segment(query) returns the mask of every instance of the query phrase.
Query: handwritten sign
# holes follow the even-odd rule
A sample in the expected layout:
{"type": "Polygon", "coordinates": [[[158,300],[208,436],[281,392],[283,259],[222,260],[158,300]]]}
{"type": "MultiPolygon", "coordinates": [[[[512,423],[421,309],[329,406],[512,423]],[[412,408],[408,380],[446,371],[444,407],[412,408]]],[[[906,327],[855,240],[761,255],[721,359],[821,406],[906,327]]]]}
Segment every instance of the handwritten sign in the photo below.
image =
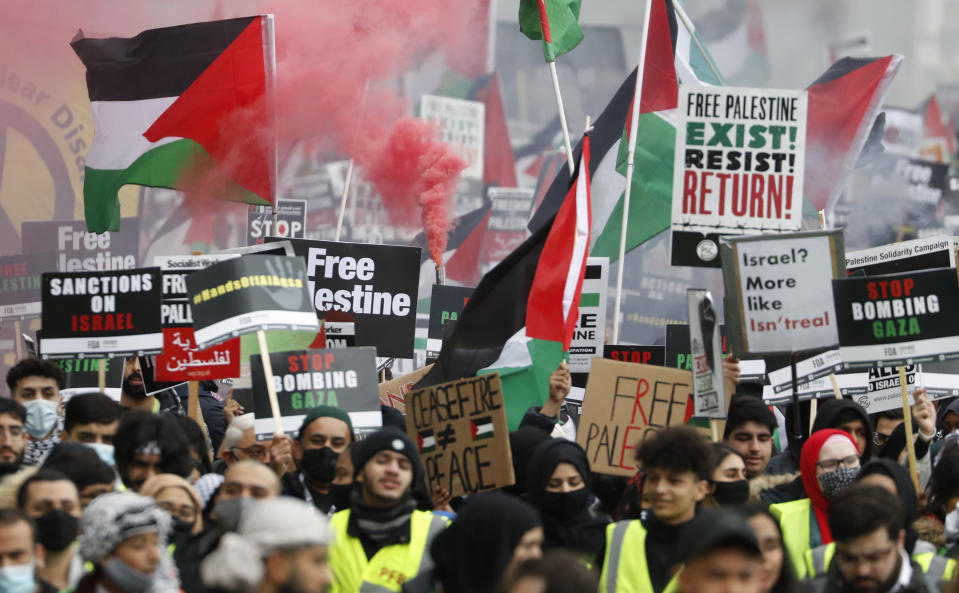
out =
{"type": "Polygon", "coordinates": [[[649,434],[666,427],[683,424],[693,414],[690,399],[692,392],[692,374],[688,371],[655,366],[621,362],[595,358],[586,388],[581,418],[577,432],[577,441],[585,450],[592,470],[599,473],[632,477],[637,471],[634,459],[635,449],[649,434]]]}
{"type": "Polygon", "coordinates": [[[395,408],[405,413],[405,397],[407,393],[411,391],[417,382],[427,374],[433,365],[431,364],[399,377],[379,384],[379,395],[381,404],[395,408]]]}
{"type": "Polygon", "coordinates": [[[498,373],[494,373],[440,384],[406,393],[406,417],[407,431],[418,447],[430,488],[438,485],[448,489],[453,497],[509,486],[515,482],[512,463],[502,388],[498,373]]]}

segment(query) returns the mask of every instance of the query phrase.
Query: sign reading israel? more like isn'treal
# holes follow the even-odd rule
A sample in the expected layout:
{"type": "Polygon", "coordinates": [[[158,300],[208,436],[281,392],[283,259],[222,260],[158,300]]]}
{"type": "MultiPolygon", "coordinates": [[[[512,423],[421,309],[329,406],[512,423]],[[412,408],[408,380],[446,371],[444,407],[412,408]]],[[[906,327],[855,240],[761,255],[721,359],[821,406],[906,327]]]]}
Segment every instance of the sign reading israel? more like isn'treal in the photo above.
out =
{"type": "Polygon", "coordinates": [[[43,335],[41,353],[44,358],[104,357],[141,355],[160,353],[163,345],[160,309],[162,293],[159,268],[143,268],[119,271],[61,273],[43,273],[42,313],[43,335]]]}
{"type": "Polygon", "coordinates": [[[959,357],[959,317],[955,313],[954,306],[959,300],[959,286],[954,268],[939,269],[882,276],[838,279],[832,282],[839,330],[840,355],[847,368],[870,368],[880,363],[884,366],[901,366],[916,363],[939,361],[959,357]]]}

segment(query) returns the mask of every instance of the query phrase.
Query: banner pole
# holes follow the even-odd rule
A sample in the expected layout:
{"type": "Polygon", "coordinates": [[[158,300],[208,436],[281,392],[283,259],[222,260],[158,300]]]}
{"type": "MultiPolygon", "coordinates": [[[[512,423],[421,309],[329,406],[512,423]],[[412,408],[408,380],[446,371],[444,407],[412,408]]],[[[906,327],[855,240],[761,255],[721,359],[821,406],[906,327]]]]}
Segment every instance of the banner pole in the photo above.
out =
{"type": "Polygon", "coordinates": [[[341,201],[334,239],[334,241],[339,241],[346,208],[353,174],[354,163],[354,159],[350,158],[348,162],[344,185],[343,191],[341,197],[341,201]]]}
{"type": "Polygon", "coordinates": [[[624,270],[625,249],[630,208],[630,203],[635,154],[635,145],[638,127],[646,54],[652,0],[646,0],[640,52],[633,100],[631,110],[630,131],[628,142],[626,176],[626,184],[624,192],[618,258],[618,269],[614,307],[613,330],[613,344],[619,344],[621,303],[622,299],[622,285],[624,270]]]}
{"type": "Polygon", "coordinates": [[[809,430],[808,431],[811,435],[816,416],[818,409],[818,399],[812,399],[810,402],[809,430]]]}
{"type": "Polygon", "coordinates": [[[798,388],[798,382],[796,364],[797,354],[793,352],[790,356],[792,396],[794,432],[790,437],[790,450],[794,444],[797,446],[797,451],[801,450],[804,440],[804,428],[802,424],[798,388]]]}
{"type": "Polygon", "coordinates": [[[906,436],[906,445],[908,454],[909,472],[917,494],[921,494],[921,491],[918,474],[918,468],[913,439],[912,419],[911,410],[908,400],[908,390],[905,366],[899,366],[899,375],[902,398],[904,424],[906,436]]]}
{"type": "Polygon", "coordinates": [[[21,326],[21,322],[19,318],[14,321],[14,335],[16,355],[18,361],[23,359],[23,342],[21,326]]]}
{"type": "Polygon", "coordinates": [[[557,71],[555,66],[555,62],[547,62],[548,67],[552,81],[553,89],[557,104],[565,149],[567,156],[567,163],[570,175],[572,177],[575,166],[573,162],[573,154],[563,101],[559,84],[557,71]]]}
{"type": "Polygon", "coordinates": [[[257,330],[257,336],[260,355],[264,369],[264,374],[266,379],[268,396],[271,410],[274,420],[276,434],[283,434],[281,415],[279,408],[277,396],[273,380],[273,374],[265,332],[262,330],[257,330]]]}
{"type": "Polygon", "coordinates": [[[832,386],[834,394],[836,399],[843,399],[843,397],[835,374],[830,372],[829,376],[832,386]]]}
{"type": "Polygon", "coordinates": [[[106,387],[106,358],[98,358],[98,388],[100,392],[104,391],[106,387]]]}
{"type": "MultiPolygon", "coordinates": [[[[710,69],[720,84],[725,85],[725,80],[721,75],[710,54],[703,46],[700,40],[696,34],[685,12],[679,4],[674,0],[671,1],[674,11],[682,22],[692,40],[705,59],[710,69]]],[[[645,40],[645,34],[643,38],[645,40]]]]}

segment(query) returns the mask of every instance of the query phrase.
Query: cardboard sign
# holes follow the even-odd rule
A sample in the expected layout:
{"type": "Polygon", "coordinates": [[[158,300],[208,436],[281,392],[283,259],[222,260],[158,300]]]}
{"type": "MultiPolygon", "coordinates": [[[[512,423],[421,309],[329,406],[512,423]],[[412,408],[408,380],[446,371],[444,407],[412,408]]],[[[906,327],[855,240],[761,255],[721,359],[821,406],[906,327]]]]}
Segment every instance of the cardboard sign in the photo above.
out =
{"type": "Polygon", "coordinates": [[[721,247],[727,303],[726,316],[731,347],[734,352],[757,354],[789,353],[835,347],[838,342],[836,311],[828,288],[832,279],[844,276],[842,230],[798,233],[788,235],[726,238],[721,247]]]}
{"type": "Polygon", "coordinates": [[[306,275],[302,259],[295,257],[266,255],[248,255],[240,258],[224,261],[202,270],[195,271],[187,277],[187,285],[194,322],[194,338],[198,348],[203,349],[240,335],[261,330],[318,331],[319,327],[306,287],[306,275]]]}
{"type": "MultiPolygon", "coordinates": [[[[867,372],[846,372],[835,375],[841,394],[844,398],[852,398],[866,394],[868,390],[867,381],[867,372]]],[[[835,392],[831,380],[827,377],[822,377],[803,383],[799,383],[799,401],[808,401],[814,399],[830,399],[835,397],[835,392]]],[[[768,405],[790,404],[793,400],[791,385],[782,391],[776,392],[771,385],[764,385],[763,390],[763,401],[768,405]]]]}
{"type": "Polygon", "coordinates": [[[125,270],[137,268],[139,253],[139,218],[134,217],[121,219],[120,231],[99,233],[87,233],[85,221],[35,221],[21,223],[21,253],[55,252],[57,257],[57,270],[61,272],[125,270]]]}
{"type": "Polygon", "coordinates": [[[487,264],[494,264],[501,261],[524,241],[527,235],[527,226],[534,199],[534,190],[527,188],[488,187],[487,193],[491,206],[486,233],[483,238],[481,261],[487,264]]]}
{"type": "Polygon", "coordinates": [[[405,395],[429,372],[433,365],[431,364],[399,377],[379,384],[379,395],[381,404],[395,408],[405,413],[405,395]]]}
{"type": "Polygon", "coordinates": [[[673,178],[671,265],[719,267],[717,236],[724,234],[752,234],[765,232],[797,230],[801,227],[807,106],[806,91],[680,85],[673,178]]]}
{"type": "Polygon", "coordinates": [[[142,268],[121,271],[99,272],[43,273],[42,278],[43,291],[42,304],[43,343],[41,351],[44,358],[57,358],[127,356],[160,353],[163,345],[160,314],[161,295],[160,268],[142,268]]]}
{"type": "Polygon", "coordinates": [[[272,208],[266,206],[248,205],[247,210],[247,234],[246,245],[262,244],[266,236],[289,238],[304,238],[305,234],[307,210],[307,200],[289,200],[279,199],[277,203],[277,227],[273,228],[272,208]]]}
{"type": "Polygon", "coordinates": [[[36,317],[41,314],[41,273],[56,271],[56,253],[29,253],[24,255],[0,257],[0,320],[36,317]]]}
{"type": "Polygon", "coordinates": [[[848,368],[870,368],[881,362],[884,366],[908,365],[918,362],[941,361],[959,356],[959,318],[953,309],[954,303],[959,302],[959,289],[955,271],[951,268],[874,277],[837,279],[832,281],[838,325],[841,357],[848,368]]]}
{"type": "Polygon", "coordinates": [[[592,257],[588,258],[582,288],[579,307],[579,314],[569,349],[569,368],[572,373],[589,373],[591,366],[591,362],[594,357],[601,357],[605,340],[609,259],[605,258],[592,257]]]}
{"type": "MultiPolygon", "coordinates": [[[[801,384],[832,374],[839,374],[844,367],[839,350],[833,349],[796,362],[796,370],[797,382],[801,384]]],[[[770,383],[776,393],[791,389],[792,375],[792,370],[789,366],[770,372],[768,376],[770,383]]]]}
{"type": "Polygon", "coordinates": [[[498,372],[482,376],[466,378],[409,392],[406,396],[406,431],[417,445],[430,490],[437,485],[448,489],[454,497],[510,486],[515,483],[502,390],[498,372]]]}
{"type": "Polygon", "coordinates": [[[355,343],[360,346],[375,346],[379,357],[413,358],[415,314],[420,264],[420,247],[414,247],[290,239],[294,252],[306,263],[307,283],[310,301],[321,318],[325,318],[324,313],[331,310],[351,315],[355,320],[355,343]]]}
{"type": "Polygon", "coordinates": [[[480,102],[435,95],[423,94],[420,106],[420,116],[423,120],[436,124],[439,128],[439,137],[467,162],[467,168],[461,173],[464,178],[482,180],[484,165],[484,155],[485,105],[480,102]]]}
{"type": "Polygon", "coordinates": [[[661,345],[604,345],[603,357],[612,360],[650,365],[661,366],[665,366],[665,346],[661,345]]]}
{"type": "Polygon", "coordinates": [[[693,412],[687,405],[692,393],[692,376],[690,372],[667,368],[597,359],[593,361],[593,367],[588,381],[576,440],[586,451],[591,470],[600,473],[632,477],[637,471],[634,456],[636,447],[651,433],[666,427],[683,424],[693,412]]]}
{"type": "MultiPolygon", "coordinates": [[[[859,404],[870,414],[902,408],[902,394],[898,367],[875,367],[868,370],[868,390],[866,395],[858,398],[859,404]]],[[[913,396],[915,390],[921,386],[921,365],[906,365],[907,391],[910,405],[914,403],[913,396]]]]}
{"type": "MultiPolygon", "coordinates": [[[[356,434],[362,435],[379,429],[383,425],[376,380],[375,350],[370,348],[329,349],[274,353],[270,354],[274,384],[282,417],[283,431],[292,438],[296,437],[309,410],[320,405],[331,405],[347,411],[356,434]]],[[[275,426],[269,401],[265,373],[260,355],[250,356],[255,419],[254,428],[257,440],[268,440],[273,438],[275,426]]]]}
{"type": "Polygon", "coordinates": [[[426,360],[428,364],[435,362],[441,350],[444,336],[453,329],[458,318],[473,292],[474,288],[434,284],[431,291],[430,312],[427,337],[426,360]]]}
{"type": "Polygon", "coordinates": [[[848,274],[859,272],[866,276],[872,276],[941,268],[956,268],[954,245],[957,243],[954,238],[945,236],[930,237],[846,253],[846,270],[848,274]]]}
{"type": "Polygon", "coordinates": [[[723,419],[726,415],[725,381],[723,372],[721,340],[717,316],[709,290],[689,289],[688,300],[691,356],[693,360],[693,391],[694,413],[696,417],[723,419]]]}

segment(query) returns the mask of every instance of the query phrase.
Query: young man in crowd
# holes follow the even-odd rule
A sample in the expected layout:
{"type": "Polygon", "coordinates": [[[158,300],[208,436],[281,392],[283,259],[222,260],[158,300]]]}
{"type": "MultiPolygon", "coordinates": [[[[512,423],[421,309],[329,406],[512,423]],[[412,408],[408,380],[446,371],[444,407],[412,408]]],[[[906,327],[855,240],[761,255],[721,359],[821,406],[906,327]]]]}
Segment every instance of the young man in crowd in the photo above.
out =
{"type": "Polygon", "coordinates": [[[644,523],[639,520],[619,521],[608,526],[606,534],[606,548],[600,583],[600,591],[630,591],[634,593],[661,593],[675,590],[676,580],[674,569],[682,562],[678,536],[682,528],[695,517],[697,504],[708,494],[713,462],[709,443],[694,429],[687,427],[673,427],[649,435],[638,448],[636,460],[645,473],[643,496],[650,504],[650,513],[644,523]]]}
{"type": "Polygon", "coordinates": [[[4,481],[17,472],[23,467],[23,460],[27,443],[27,435],[24,425],[26,421],[26,409],[19,403],[9,398],[0,397],[0,478],[4,481]]]}
{"type": "Polygon", "coordinates": [[[41,470],[54,470],[60,472],[73,482],[79,493],[81,508],[85,507],[97,496],[114,491],[117,480],[116,472],[100,458],[96,452],[87,446],[78,443],[60,442],[48,455],[41,466],[41,470]]]}
{"type": "Polygon", "coordinates": [[[723,441],[739,453],[744,458],[747,479],[752,479],[762,474],[768,465],[773,453],[773,433],[778,426],[774,415],[761,399],[747,395],[737,395],[731,399],[723,436],[723,441]]]}
{"type": "Polygon", "coordinates": [[[21,485],[17,498],[17,508],[32,520],[36,527],[36,540],[44,548],[44,563],[36,572],[40,578],[60,590],[76,584],[83,572],[82,562],[77,553],[76,544],[81,508],[77,489],[67,476],[57,471],[41,469],[21,485]]]}
{"type": "Polygon", "coordinates": [[[832,499],[828,512],[828,521],[836,547],[835,557],[826,574],[812,580],[815,593],[939,593],[942,583],[923,573],[922,568],[905,551],[905,532],[902,528],[901,509],[897,497],[882,487],[871,485],[857,485],[841,492],[832,499]]]}
{"type": "Polygon", "coordinates": [[[122,408],[111,398],[101,393],[84,393],[73,396],[64,407],[64,429],[61,435],[62,441],[80,443],[93,449],[104,462],[112,467],[115,463],[113,442],[119,425],[122,408]]]}
{"type": "Polygon", "coordinates": [[[392,428],[385,428],[369,436],[359,444],[354,473],[358,488],[354,488],[350,508],[334,514],[331,520],[333,539],[330,549],[330,564],[335,576],[333,593],[356,593],[369,590],[399,592],[404,582],[433,566],[429,550],[433,539],[447,527],[448,520],[431,512],[415,510],[417,505],[411,493],[413,482],[423,479],[423,470],[416,447],[406,434],[392,428]]]}
{"type": "Polygon", "coordinates": [[[334,504],[330,492],[330,485],[335,475],[335,467],[338,457],[353,440],[353,428],[348,413],[341,409],[331,406],[319,406],[310,410],[303,421],[297,440],[292,442],[284,435],[275,436],[271,446],[270,457],[275,471],[282,476],[283,494],[311,502],[324,513],[328,513],[334,504]],[[294,461],[299,470],[288,471],[294,461]]]}
{"type": "Polygon", "coordinates": [[[24,465],[37,465],[47,452],[60,442],[60,436],[63,426],[63,420],[60,411],[61,404],[60,389],[64,386],[65,376],[63,372],[55,363],[35,358],[27,358],[20,361],[7,372],[6,380],[12,398],[26,408],[25,427],[30,437],[23,459],[24,465]]]}
{"type": "Polygon", "coordinates": [[[137,491],[148,478],[161,473],[170,473],[186,478],[192,472],[193,464],[188,440],[176,421],[166,413],[155,414],[144,412],[128,412],[121,421],[114,438],[116,469],[127,488],[137,491]]]}
{"type": "Polygon", "coordinates": [[[0,590],[9,593],[56,593],[58,588],[40,578],[36,571],[44,565],[44,549],[36,542],[34,525],[30,519],[21,512],[13,509],[0,509],[0,590]]]}
{"type": "Polygon", "coordinates": [[[762,558],[757,540],[748,522],[733,511],[715,509],[705,511],[699,514],[685,526],[680,534],[680,548],[683,567],[679,574],[678,593],[759,593],[762,558]]]}

